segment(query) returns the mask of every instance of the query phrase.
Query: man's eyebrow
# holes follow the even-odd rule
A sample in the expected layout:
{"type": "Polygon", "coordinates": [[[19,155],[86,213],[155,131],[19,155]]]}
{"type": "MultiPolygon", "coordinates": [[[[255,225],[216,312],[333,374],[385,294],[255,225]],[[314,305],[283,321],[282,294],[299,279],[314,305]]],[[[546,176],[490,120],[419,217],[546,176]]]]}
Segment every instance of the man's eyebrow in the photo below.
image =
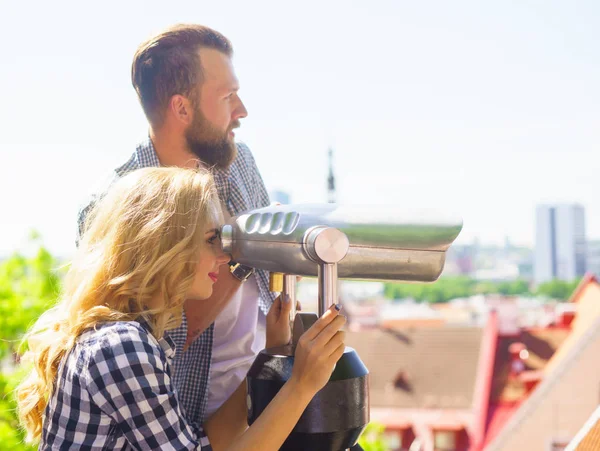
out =
{"type": "Polygon", "coordinates": [[[240,88],[240,87],[239,83],[235,82],[237,83],[228,83],[221,86],[220,91],[222,91],[224,93],[233,92],[237,92],[240,88]]]}

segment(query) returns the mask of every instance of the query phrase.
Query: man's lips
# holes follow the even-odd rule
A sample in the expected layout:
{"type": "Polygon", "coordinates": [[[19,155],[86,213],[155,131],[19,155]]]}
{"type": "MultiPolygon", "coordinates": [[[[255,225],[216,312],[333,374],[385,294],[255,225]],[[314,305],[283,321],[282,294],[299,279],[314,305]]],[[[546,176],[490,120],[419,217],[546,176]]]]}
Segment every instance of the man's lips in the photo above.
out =
{"type": "Polygon", "coordinates": [[[240,125],[239,121],[236,121],[230,126],[229,131],[229,136],[231,137],[235,137],[235,134],[234,129],[236,129],[240,127],[240,125]]]}
{"type": "Polygon", "coordinates": [[[218,274],[213,272],[212,272],[208,274],[209,278],[214,282],[216,282],[218,278],[218,274]]]}

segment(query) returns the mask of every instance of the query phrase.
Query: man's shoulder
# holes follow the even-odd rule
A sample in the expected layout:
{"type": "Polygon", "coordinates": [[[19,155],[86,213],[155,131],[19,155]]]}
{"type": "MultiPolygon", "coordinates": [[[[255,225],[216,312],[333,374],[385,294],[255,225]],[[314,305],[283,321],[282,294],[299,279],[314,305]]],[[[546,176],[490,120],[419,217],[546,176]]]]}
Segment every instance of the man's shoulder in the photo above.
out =
{"type": "Polygon", "coordinates": [[[117,180],[127,174],[143,167],[152,166],[158,166],[159,164],[153,147],[149,137],[139,141],[134,150],[127,159],[127,160],[110,171],[110,173],[104,176],[100,183],[96,185],[88,195],[89,200],[85,205],[103,195],[111,186],[117,180]]]}
{"type": "Polygon", "coordinates": [[[255,166],[255,159],[252,152],[247,144],[243,142],[236,142],[237,152],[238,155],[234,164],[236,163],[240,165],[249,166],[255,166]]]}
{"type": "Polygon", "coordinates": [[[77,231],[76,242],[78,243],[83,231],[87,216],[91,212],[93,208],[112,184],[113,184],[117,177],[114,171],[106,176],[82,197],[82,201],[80,202],[77,214],[77,223],[78,227],[77,231]]]}
{"type": "Polygon", "coordinates": [[[135,151],[126,161],[104,175],[88,192],[86,201],[84,205],[89,204],[90,200],[93,200],[99,197],[109,189],[114,182],[129,172],[139,168],[135,151]]]}
{"type": "Polygon", "coordinates": [[[113,168],[112,174],[113,178],[112,179],[113,183],[117,179],[124,176],[128,173],[140,168],[137,156],[137,152],[133,152],[131,156],[127,160],[127,161],[122,164],[114,169],[113,168]]]}
{"type": "Polygon", "coordinates": [[[138,152],[136,149],[127,160],[108,173],[85,194],[82,197],[82,201],[80,202],[77,214],[77,221],[78,225],[77,229],[76,242],[78,243],[83,232],[87,216],[91,212],[93,208],[115,182],[126,174],[135,170],[140,167],[138,159],[138,152]]]}

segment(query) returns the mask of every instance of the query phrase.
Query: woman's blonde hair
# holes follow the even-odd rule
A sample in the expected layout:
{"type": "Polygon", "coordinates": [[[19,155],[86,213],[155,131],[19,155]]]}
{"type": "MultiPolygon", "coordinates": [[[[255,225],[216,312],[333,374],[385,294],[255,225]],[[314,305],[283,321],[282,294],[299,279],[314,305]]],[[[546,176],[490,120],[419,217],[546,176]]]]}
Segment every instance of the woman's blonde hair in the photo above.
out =
{"type": "Polygon", "coordinates": [[[157,338],[162,337],[164,331],[180,324],[185,297],[194,279],[196,264],[203,249],[207,251],[205,233],[208,227],[217,227],[222,219],[220,207],[212,178],[207,171],[176,168],[146,168],[132,172],[115,183],[87,218],[87,228],[73,262],[66,276],[62,296],[57,305],[39,318],[26,337],[29,347],[28,356],[33,362],[33,369],[17,389],[17,398],[20,420],[27,432],[28,442],[39,440],[42,430],[43,415],[56,381],[59,364],[83,331],[103,322],[136,320],[142,315],[157,338]]]}

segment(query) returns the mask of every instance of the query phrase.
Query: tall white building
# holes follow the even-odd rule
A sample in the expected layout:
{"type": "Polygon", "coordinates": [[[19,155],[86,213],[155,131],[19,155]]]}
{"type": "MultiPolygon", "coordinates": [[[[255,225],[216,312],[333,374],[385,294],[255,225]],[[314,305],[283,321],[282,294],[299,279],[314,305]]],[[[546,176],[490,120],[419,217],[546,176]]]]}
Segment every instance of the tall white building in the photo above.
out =
{"type": "Polygon", "coordinates": [[[600,277],[600,240],[593,241],[587,241],[587,271],[592,273],[599,277],[600,277]]]}
{"type": "Polygon", "coordinates": [[[586,267],[585,211],[583,206],[576,204],[564,204],[560,205],[539,205],[536,210],[536,229],[534,275],[536,284],[542,283],[555,279],[570,281],[584,275],[586,267]]]}

